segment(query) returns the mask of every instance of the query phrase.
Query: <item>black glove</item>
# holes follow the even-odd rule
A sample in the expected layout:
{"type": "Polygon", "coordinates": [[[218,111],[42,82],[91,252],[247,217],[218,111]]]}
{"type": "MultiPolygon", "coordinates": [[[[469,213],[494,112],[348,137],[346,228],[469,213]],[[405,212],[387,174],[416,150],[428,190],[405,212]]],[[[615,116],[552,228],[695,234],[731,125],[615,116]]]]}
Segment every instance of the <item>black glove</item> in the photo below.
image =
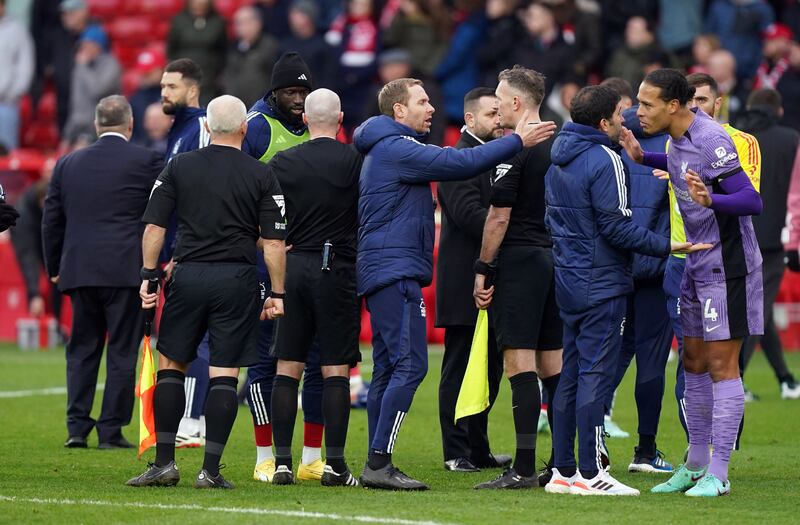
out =
{"type": "Polygon", "coordinates": [[[793,250],[789,251],[786,251],[784,255],[784,261],[786,265],[791,271],[796,272],[800,272],[800,255],[797,250],[793,250]]]}
{"type": "Polygon", "coordinates": [[[8,204],[4,203],[0,203],[0,232],[7,230],[10,227],[16,225],[16,219],[20,216],[14,207],[8,204]]]}

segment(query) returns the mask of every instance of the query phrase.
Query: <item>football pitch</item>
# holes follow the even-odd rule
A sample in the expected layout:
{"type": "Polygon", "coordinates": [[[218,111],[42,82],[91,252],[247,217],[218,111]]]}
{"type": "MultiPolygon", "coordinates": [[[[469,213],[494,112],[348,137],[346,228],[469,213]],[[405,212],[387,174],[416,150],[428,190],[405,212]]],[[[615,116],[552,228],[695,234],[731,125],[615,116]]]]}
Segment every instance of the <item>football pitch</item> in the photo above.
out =
{"type": "MultiPolygon", "coordinates": [[[[138,461],[134,450],[97,450],[96,432],[89,437],[90,449],[65,449],[65,364],[62,348],[44,352],[22,352],[12,345],[0,345],[0,523],[246,523],[263,522],[302,523],[469,524],[516,523],[574,524],[579,523],[800,523],[797,502],[798,467],[797,438],[800,434],[800,401],[781,401],[777,384],[761,352],[755,355],[747,375],[747,386],[762,398],[746,407],[746,428],[741,451],[733,453],[731,467],[732,494],[728,497],[697,501],[681,495],[650,495],[647,490],[665,477],[627,472],[636,438],[607,440],[613,466],[612,473],[621,481],[640,489],[643,496],[623,498],[581,498],[577,496],[545,494],[543,490],[493,492],[472,490],[472,485],[500,474],[495,470],[471,474],[447,473],[442,468],[437,391],[442,348],[431,346],[429,373],[418,392],[393,454],[398,467],[430,484],[432,490],[422,493],[394,493],[356,488],[327,488],[307,481],[288,487],[267,485],[251,480],[255,454],[250,413],[242,406],[222,461],[228,465],[223,474],[237,486],[233,491],[199,491],[190,487],[202,462],[202,449],[176,451],[182,479],[177,487],[137,489],[124,486],[125,480],[140,473],[155,454],[152,449],[138,461]]],[[[657,444],[676,467],[685,449],[684,434],[677,420],[673,391],[675,362],[668,364],[667,389],[657,444]]],[[[495,452],[513,453],[514,438],[507,380],[490,419],[490,435],[495,452]]],[[[346,454],[352,470],[358,475],[366,456],[367,419],[365,410],[352,411],[346,454]]],[[[618,393],[614,419],[635,437],[636,421],[631,368],[618,393]]],[[[537,466],[549,455],[550,435],[540,433],[537,466]]],[[[303,427],[299,420],[294,438],[295,462],[299,461],[303,427]]],[[[137,413],[132,426],[123,430],[130,442],[138,441],[137,413]]],[[[800,352],[787,355],[791,370],[800,370],[800,352]]],[[[370,354],[364,351],[363,373],[369,376],[370,354]]],[[[98,391],[93,416],[97,417],[102,394],[98,391]]]]}

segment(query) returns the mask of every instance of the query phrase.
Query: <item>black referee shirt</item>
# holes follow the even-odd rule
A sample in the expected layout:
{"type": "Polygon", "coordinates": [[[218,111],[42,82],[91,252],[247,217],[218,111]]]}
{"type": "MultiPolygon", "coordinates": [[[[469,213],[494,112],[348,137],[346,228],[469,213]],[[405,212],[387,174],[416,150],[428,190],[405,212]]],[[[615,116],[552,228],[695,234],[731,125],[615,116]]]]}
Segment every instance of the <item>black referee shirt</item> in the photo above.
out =
{"type": "Polygon", "coordinates": [[[142,222],[166,227],[174,209],[178,219],[178,241],[174,256],[177,262],[237,262],[256,264],[255,244],[259,234],[266,239],[284,239],[286,231],[283,194],[277,180],[268,170],[264,164],[235,148],[213,144],[208,147],[176,156],[169,163],[156,180],[142,222]]]}
{"type": "Polygon", "coordinates": [[[532,246],[549,247],[553,245],[545,224],[545,175],[551,163],[550,153],[554,138],[532,147],[524,149],[509,160],[496,166],[492,179],[491,204],[496,207],[512,207],[509,225],[502,246],[532,246]]]}
{"type": "Polygon", "coordinates": [[[288,226],[287,244],[292,245],[292,251],[309,252],[321,252],[325,240],[331,240],[335,255],[356,259],[356,235],[358,224],[357,210],[359,193],[358,182],[363,158],[352,145],[345,145],[333,139],[324,137],[305,142],[275,155],[267,165],[271,173],[276,176],[285,194],[288,226]]]}

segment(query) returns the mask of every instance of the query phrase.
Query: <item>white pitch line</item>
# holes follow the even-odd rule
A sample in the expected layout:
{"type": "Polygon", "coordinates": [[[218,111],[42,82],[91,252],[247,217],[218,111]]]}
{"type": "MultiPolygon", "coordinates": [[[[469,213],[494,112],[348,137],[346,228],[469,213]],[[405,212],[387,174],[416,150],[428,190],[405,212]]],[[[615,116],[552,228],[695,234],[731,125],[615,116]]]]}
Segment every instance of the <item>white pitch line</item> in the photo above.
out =
{"type": "Polygon", "coordinates": [[[61,499],[24,498],[19,497],[0,495],[0,501],[38,504],[43,505],[120,507],[145,509],[207,511],[234,514],[267,515],[352,522],[403,525],[448,525],[440,522],[411,520],[396,518],[375,517],[359,515],[346,515],[327,513],[256,508],[220,507],[206,507],[194,504],[166,504],[134,502],[120,502],[80,499],[81,500],[61,499]]]}
{"type": "MultiPolygon", "coordinates": [[[[67,393],[67,387],[53,387],[51,388],[11,391],[0,391],[0,399],[7,398],[18,398],[39,396],[46,395],[62,395],[67,393]]],[[[99,383],[95,386],[98,391],[104,390],[104,384],[99,383]]]]}

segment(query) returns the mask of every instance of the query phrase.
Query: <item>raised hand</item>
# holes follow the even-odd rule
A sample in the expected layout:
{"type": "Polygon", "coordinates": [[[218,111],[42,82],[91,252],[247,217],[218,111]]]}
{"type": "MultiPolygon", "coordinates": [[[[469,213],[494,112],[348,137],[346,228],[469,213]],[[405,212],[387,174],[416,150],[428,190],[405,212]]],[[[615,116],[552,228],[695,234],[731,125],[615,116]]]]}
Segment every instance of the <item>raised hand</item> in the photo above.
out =
{"type": "Polygon", "coordinates": [[[701,243],[693,244],[689,242],[683,242],[683,243],[672,241],[671,244],[671,252],[679,254],[687,254],[705,250],[713,249],[714,245],[709,243],[701,243]]]}
{"type": "Polygon", "coordinates": [[[709,207],[712,203],[712,199],[705,184],[696,172],[690,169],[688,169],[686,173],[686,180],[690,196],[695,203],[702,205],[700,206],[709,207]]]}
{"type": "Polygon", "coordinates": [[[644,155],[640,144],[631,131],[623,126],[620,134],[619,143],[625,150],[629,157],[637,163],[642,163],[644,155]]]}
{"type": "Polygon", "coordinates": [[[669,173],[663,170],[658,169],[654,169],[653,171],[653,175],[661,180],[669,180],[669,173]]]}

